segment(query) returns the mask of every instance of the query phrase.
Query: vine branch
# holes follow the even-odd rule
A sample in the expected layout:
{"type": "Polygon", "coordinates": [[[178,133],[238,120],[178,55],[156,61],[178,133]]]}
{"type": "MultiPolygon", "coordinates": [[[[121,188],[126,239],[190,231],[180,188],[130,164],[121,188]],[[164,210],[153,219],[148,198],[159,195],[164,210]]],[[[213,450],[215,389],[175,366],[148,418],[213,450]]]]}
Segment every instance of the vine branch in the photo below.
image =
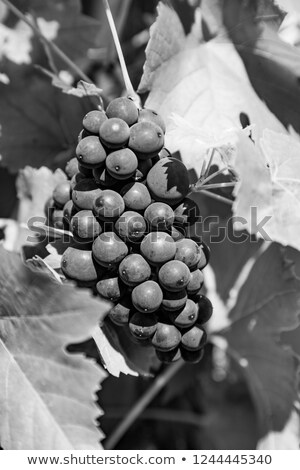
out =
{"type": "Polygon", "coordinates": [[[12,4],[10,0],[1,0],[9,9],[11,11],[21,20],[27,24],[33,31],[38,38],[43,42],[46,47],[54,53],[58,57],[79,77],[83,80],[89,83],[93,83],[92,82],[89,77],[68,57],[56,44],[49,40],[45,37],[37,26],[20,10],[16,6],[12,4]]]}
{"type": "Polygon", "coordinates": [[[139,415],[141,415],[149,404],[155,397],[167,384],[170,380],[180,369],[185,363],[183,360],[179,360],[168,367],[156,378],[149,388],[141,398],[136,402],[135,406],[131,408],[127,415],[125,415],[123,419],[116,428],[111,435],[105,442],[105,447],[108,451],[114,449],[116,445],[135,421],[139,415]]]}

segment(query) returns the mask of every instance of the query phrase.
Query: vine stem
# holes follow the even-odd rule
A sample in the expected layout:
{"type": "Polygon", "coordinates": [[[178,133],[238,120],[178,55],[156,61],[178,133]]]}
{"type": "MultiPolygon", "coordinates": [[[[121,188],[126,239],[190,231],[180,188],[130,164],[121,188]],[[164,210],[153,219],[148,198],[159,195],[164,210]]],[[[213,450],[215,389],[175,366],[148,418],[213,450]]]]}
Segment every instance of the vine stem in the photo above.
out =
{"type": "Polygon", "coordinates": [[[175,374],[182,368],[185,363],[183,360],[179,360],[165,369],[155,380],[143,396],[136,402],[135,406],[131,408],[127,415],[125,415],[123,419],[105,442],[105,447],[108,451],[114,449],[116,445],[135,421],[139,415],[141,415],[145,409],[149,404],[156,396],[166,385],[175,374]]]}
{"type": "Polygon", "coordinates": [[[40,30],[32,21],[27,18],[25,14],[20,11],[16,6],[12,4],[10,0],[1,0],[15,15],[29,26],[34,32],[39,39],[55,54],[79,77],[83,80],[89,83],[93,83],[90,79],[70,58],[55,44],[44,36],[40,30]]]}
{"type": "Polygon", "coordinates": [[[123,53],[118,34],[108,0],[103,0],[103,2],[107,18],[111,31],[117,52],[124,81],[128,96],[132,98],[136,103],[140,102],[138,95],[136,94],[130,79],[127,68],[123,53]]]}

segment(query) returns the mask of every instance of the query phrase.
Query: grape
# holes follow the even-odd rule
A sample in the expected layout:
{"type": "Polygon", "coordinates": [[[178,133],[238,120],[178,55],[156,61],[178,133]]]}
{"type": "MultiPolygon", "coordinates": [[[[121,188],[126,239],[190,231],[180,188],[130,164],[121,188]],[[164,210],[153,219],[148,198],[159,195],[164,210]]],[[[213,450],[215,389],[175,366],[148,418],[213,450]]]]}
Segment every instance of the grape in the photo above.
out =
{"type": "Polygon", "coordinates": [[[204,269],[208,263],[210,258],[210,250],[208,246],[203,242],[200,244],[201,256],[197,266],[198,269],[204,269]]]}
{"type": "Polygon", "coordinates": [[[103,191],[97,186],[93,179],[83,179],[77,183],[74,187],[72,194],[72,199],[76,208],[80,209],[92,210],[94,201],[103,191]]]}
{"type": "Polygon", "coordinates": [[[74,176],[79,171],[78,168],[78,162],[76,158],[74,157],[68,161],[65,167],[65,172],[70,180],[74,176]]]}
{"type": "Polygon", "coordinates": [[[150,264],[159,266],[170,260],[174,258],[176,250],[176,244],[170,235],[164,232],[152,232],[145,236],[141,243],[140,249],[142,254],[150,264]]]}
{"type": "Polygon", "coordinates": [[[153,198],[158,201],[167,203],[172,206],[177,204],[184,199],[189,192],[189,174],[184,164],[175,158],[166,157],[158,161],[150,170],[147,176],[147,186],[153,198]]]}
{"type": "Polygon", "coordinates": [[[111,101],[108,106],[106,110],[106,115],[107,113],[108,118],[119,118],[126,122],[130,126],[137,122],[138,116],[138,110],[136,106],[132,100],[128,98],[124,97],[120,97],[111,101]]]}
{"type": "Polygon", "coordinates": [[[189,268],[182,262],[177,260],[173,260],[166,263],[160,268],[159,273],[159,281],[162,287],[167,290],[173,292],[180,291],[186,288],[190,280],[191,276],[189,268]]]}
{"type": "Polygon", "coordinates": [[[207,339],[207,337],[206,333],[204,329],[197,325],[193,326],[193,327],[182,334],[181,343],[182,347],[190,351],[198,350],[202,348],[205,344],[207,339]]]}
{"type": "Polygon", "coordinates": [[[72,200],[69,200],[65,205],[63,209],[63,217],[65,221],[69,224],[72,217],[77,213],[77,209],[76,209],[72,200]]]}
{"type": "Polygon", "coordinates": [[[199,313],[197,323],[201,324],[201,325],[207,322],[211,317],[213,312],[213,308],[212,304],[209,299],[205,296],[201,294],[198,300],[198,305],[199,313]]]}
{"type": "Polygon", "coordinates": [[[196,268],[200,260],[201,256],[201,250],[195,241],[187,238],[182,239],[176,242],[176,250],[175,259],[181,261],[187,265],[191,269],[196,268]]]}
{"type": "Polygon", "coordinates": [[[108,189],[105,190],[103,190],[99,196],[95,198],[93,206],[93,211],[96,217],[102,220],[106,220],[108,219],[113,220],[121,216],[125,209],[124,199],[115,191],[108,189]]]}
{"type": "Polygon", "coordinates": [[[195,364],[199,362],[200,362],[204,355],[204,350],[203,348],[199,350],[195,351],[190,351],[183,348],[180,349],[182,358],[185,362],[187,362],[195,364]]]}
{"type": "Polygon", "coordinates": [[[99,133],[101,141],[109,148],[120,148],[126,145],[129,139],[130,133],[128,124],[124,121],[118,118],[110,118],[101,125],[100,128],[99,133]]]}
{"type": "Polygon", "coordinates": [[[82,210],[72,217],[70,225],[73,235],[74,235],[82,239],[93,239],[101,233],[102,229],[100,225],[94,216],[92,210],[82,210]]]}
{"type": "Polygon", "coordinates": [[[148,121],[152,122],[160,127],[165,134],[166,130],[166,127],[163,118],[157,113],[153,110],[144,108],[145,109],[140,109],[138,113],[138,122],[148,122],[148,121]]]}
{"type": "Polygon", "coordinates": [[[180,311],[170,312],[169,313],[169,317],[172,322],[176,327],[181,328],[187,328],[192,326],[196,323],[198,314],[198,308],[196,304],[190,299],[187,299],[186,305],[180,311]]]}
{"type": "Polygon", "coordinates": [[[92,249],[95,260],[102,266],[107,267],[113,267],[119,264],[122,260],[128,253],[128,248],[124,242],[113,232],[106,232],[99,235],[94,241],[92,249]]]}
{"type": "Polygon", "coordinates": [[[180,240],[186,237],[185,231],[183,227],[177,227],[173,225],[170,230],[170,234],[171,236],[175,242],[180,240]]]}
{"type": "Polygon", "coordinates": [[[204,277],[202,272],[198,269],[192,272],[191,273],[191,277],[189,282],[187,286],[187,290],[188,294],[196,294],[200,290],[202,286],[204,281],[204,277]]]}
{"type": "Polygon", "coordinates": [[[133,289],[131,297],[132,298],[132,302],[135,308],[141,312],[150,313],[155,312],[160,306],[162,302],[163,296],[162,292],[159,286],[156,282],[148,280],[140,284],[133,289]]]}
{"type": "Polygon", "coordinates": [[[103,122],[107,120],[107,116],[106,115],[103,111],[97,110],[93,110],[86,114],[83,119],[82,123],[85,130],[93,134],[97,134],[98,135],[100,127],[103,122]]]}
{"type": "Polygon", "coordinates": [[[121,192],[126,208],[136,211],[141,211],[147,208],[151,203],[151,197],[147,188],[144,184],[137,182],[133,183],[130,183],[124,186],[121,192]]]}
{"type": "Polygon", "coordinates": [[[81,249],[74,247],[68,247],[62,256],[61,263],[61,268],[66,277],[77,281],[90,282],[96,282],[98,278],[103,274],[101,270],[94,261],[92,255],[92,251],[88,250],[81,249]]]}
{"type": "Polygon", "coordinates": [[[110,175],[117,179],[122,180],[128,178],[134,174],[138,166],[138,161],[136,156],[129,148],[123,148],[125,149],[120,149],[109,154],[106,160],[106,168],[110,175]]]}
{"type": "Polygon", "coordinates": [[[52,216],[55,209],[55,205],[54,201],[52,197],[51,197],[49,198],[48,198],[45,204],[44,208],[44,212],[47,218],[48,223],[52,223],[52,216]]]}
{"type": "Polygon", "coordinates": [[[181,339],[181,334],[179,330],[173,325],[166,323],[158,322],[156,331],[152,339],[152,344],[157,350],[162,351],[171,351],[179,346],[181,339]]]}
{"type": "Polygon", "coordinates": [[[180,348],[178,348],[178,347],[174,349],[169,351],[161,351],[157,349],[156,350],[156,354],[158,358],[161,362],[169,363],[178,361],[181,357],[181,353],[180,348]]]}
{"type": "Polygon", "coordinates": [[[193,225],[199,221],[201,217],[200,214],[200,210],[198,206],[192,199],[186,198],[174,209],[175,219],[175,223],[178,223],[184,225],[193,225]]]}
{"type": "Polygon", "coordinates": [[[170,311],[177,311],[181,309],[185,306],[187,299],[187,292],[184,290],[175,292],[171,292],[166,290],[163,290],[163,297],[162,306],[163,310],[170,311]]]}
{"type": "Polygon", "coordinates": [[[129,296],[123,296],[114,307],[110,310],[108,315],[112,322],[120,326],[124,326],[128,324],[130,312],[131,312],[132,306],[131,297],[129,296]]]}
{"type": "Polygon", "coordinates": [[[97,168],[93,169],[93,176],[96,183],[101,187],[108,188],[112,187],[118,183],[118,180],[112,177],[104,167],[104,170],[101,166],[101,168],[97,168]]]}
{"type": "Polygon", "coordinates": [[[138,166],[132,178],[136,181],[141,181],[145,179],[148,173],[152,166],[152,160],[150,159],[146,159],[148,160],[138,160],[138,166]]]}
{"type": "Polygon", "coordinates": [[[142,340],[150,338],[154,335],[157,325],[157,321],[154,315],[137,312],[132,315],[129,321],[129,329],[132,335],[137,338],[142,340]]]}
{"type": "Polygon", "coordinates": [[[117,275],[106,275],[101,279],[100,279],[96,285],[97,291],[100,296],[113,302],[118,302],[125,292],[124,286],[117,275]]]}
{"type": "Polygon", "coordinates": [[[52,224],[54,228],[63,230],[65,226],[64,221],[64,219],[63,210],[59,209],[54,209],[52,214],[51,217],[52,224]]]}
{"type": "Polygon", "coordinates": [[[164,203],[160,202],[156,202],[149,205],[145,210],[144,215],[145,219],[149,222],[151,229],[156,229],[160,231],[164,231],[172,225],[174,221],[174,213],[171,207],[164,203]]]}
{"type": "Polygon", "coordinates": [[[66,181],[59,183],[55,188],[52,195],[52,196],[55,203],[58,208],[63,208],[66,203],[71,199],[71,188],[70,181],[66,181]]]}
{"type": "Polygon", "coordinates": [[[85,180],[87,179],[85,175],[84,176],[81,172],[77,172],[72,178],[70,182],[71,191],[73,191],[76,184],[83,180],[85,180]]]}
{"type": "Polygon", "coordinates": [[[149,279],[151,275],[151,269],[149,265],[145,259],[139,254],[130,254],[122,260],[119,266],[119,275],[122,280],[126,285],[131,286],[135,286],[149,279]]]}
{"type": "Polygon", "coordinates": [[[121,216],[115,223],[115,229],[120,237],[126,241],[131,242],[136,242],[140,241],[143,237],[146,231],[147,227],[145,219],[138,213],[133,211],[125,211],[121,216]]]}
{"type": "Polygon", "coordinates": [[[81,174],[87,178],[92,178],[93,174],[93,170],[90,168],[86,168],[88,167],[82,166],[78,161],[78,169],[80,173],[81,174]]]}
{"type": "Polygon", "coordinates": [[[82,139],[78,144],[76,148],[76,152],[77,158],[79,162],[83,167],[90,168],[100,167],[104,164],[106,157],[106,152],[99,139],[97,136],[89,136],[82,139]]]}
{"type": "Polygon", "coordinates": [[[146,159],[151,158],[157,154],[162,148],[164,144],[164,138],[162,129],[158,126],[152,122],[147,121],[143,121],[133,125],[130,129],[130,136],[128,146],[140,159],[146,159]]]}

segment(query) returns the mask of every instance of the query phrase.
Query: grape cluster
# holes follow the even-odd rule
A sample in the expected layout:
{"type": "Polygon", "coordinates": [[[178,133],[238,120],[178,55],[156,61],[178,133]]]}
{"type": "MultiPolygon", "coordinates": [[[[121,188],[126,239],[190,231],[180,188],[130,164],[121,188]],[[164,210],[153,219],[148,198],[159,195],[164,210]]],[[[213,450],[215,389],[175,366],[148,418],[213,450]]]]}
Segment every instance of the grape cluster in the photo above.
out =
{"type": "Polygon", "coordinates": [[[190,362],[198,362],[202,357],[206,334],[203,324],[208,321],[212,313],[212,306],[208,298],[200,293],[203,282],[203,270],[209,260],[209,248],[200,240],[188,238],[186,230],[200,219],[199,208],[189,196],[189,174],[183,163],[172,156],[164,146],[165,125],[161,116],[149,109],[138,109],[131,99],[123,97],[111,101],[105,112],[101,110],[90,111],[83,119],[83,128],[79,136],[75,157],[68,162],[65,169],[68,180],[57,185],[46,208],[49,224],[73,232],[73,242],[62,255],[61,268],[66,277],[76,281],[79,286],[91,286],[99,296],[114,303],[109,315],[110,320],[117,325],[126,327],[133,341],[143,345],[152,343],[160,360],[164,362],[171,362],[181,358],[190,362]]]}

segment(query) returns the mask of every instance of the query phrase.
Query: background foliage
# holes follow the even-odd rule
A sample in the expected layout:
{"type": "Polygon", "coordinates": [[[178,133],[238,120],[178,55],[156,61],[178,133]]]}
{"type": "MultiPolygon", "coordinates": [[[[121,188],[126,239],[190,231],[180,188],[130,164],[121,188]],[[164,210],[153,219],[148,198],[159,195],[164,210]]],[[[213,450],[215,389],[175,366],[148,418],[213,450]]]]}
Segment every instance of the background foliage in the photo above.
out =
{"type": "MultiPolygon", "coordinates": [[[[201,193],[194,195],[204,217],[218,216],[218,223],[205,224],[201,234],[213,249],[211,263],[205,270],[206,290],[214,305],[214,315],[209,325],[209,344],[203,361],[198,366],[184,365],[174,374],[116,445],[124,449],[208,449],[299,448],[298,383],[300,289],[299,203],[300,199],[299,134],[299,37],[300,11],[296,1],[180,0],[162,3],[140,0],[110,0],[132,82],[146,104],[162,114],[167,124],[166,144],[173,151],[179,151],[193,178],[199,175],[208,150],[215,147],[215,165],[234,168],[240,178],[232,196],[222,189],[217,194],[234,199],[232,207],[201,193]],[[252,234],[256,231],[249,218],[250,206],[257,206],[259,219],[273,215],[266,228],[274,243],[248,236],[244,243],[236,242],[231,215],[246,217],[243,234],[252,234]],[[226,226],[233,235],[214,243],[210,237],[226,226]]],[[[123,417],[132,410],[160,374],[165,377],[167,367],[159,365],[151,349],[138,350],[120,330],[103,319],[111,306],[94,298],[89,292],[62,281],[58,267],[63,247],[56,234],[50,233],[46,243],[28,245],[26,222],[30,217],[43,215],[43,205],[56,183],[65,177],[60,170],[73,155],[83,115],[98,104],[99,88],[105,104],[126,91],[102,3],[92,0],[18,1],[12,3],[22,11],[37,30],[37,34],[8,8],[6,2],[0,2],[0,93],[1,157],[0,180],[0,221],[2,245],[0,252],[0,368],[2,380],[0,387],[0,443],[4,449],[67,449],[109,447],[123,417]],[[78,68],[97,85],[86,93],[75,85],[81,77],[78,68]],[[57,53],[56,45],[72,62],[57,53]]]]}

